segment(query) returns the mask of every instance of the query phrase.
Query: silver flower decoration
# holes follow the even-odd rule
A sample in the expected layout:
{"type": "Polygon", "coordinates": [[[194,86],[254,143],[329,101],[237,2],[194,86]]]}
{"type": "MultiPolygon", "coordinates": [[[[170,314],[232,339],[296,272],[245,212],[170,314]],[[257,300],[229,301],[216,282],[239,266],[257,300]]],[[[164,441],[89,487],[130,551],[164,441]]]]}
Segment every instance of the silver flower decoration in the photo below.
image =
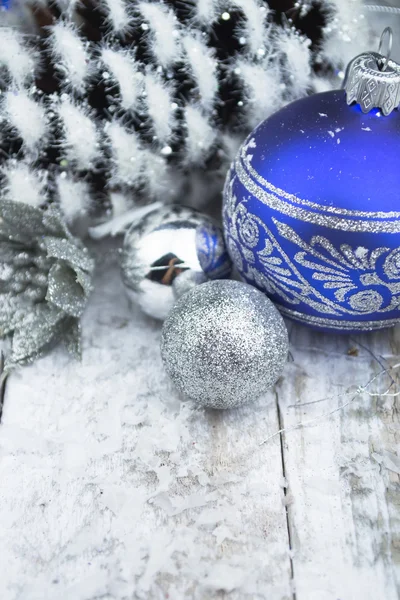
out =
{"type": "Polygon", "coordinates": [[[0,200],[0,338],[11,337],[11,352],[6,364],[6,370],[34,361],[59,341],[63,341],[71,353],[77,357],[81,356],[80,333],[80,318],[92,288],[92,277],[94,263],[87,250],[68,230],[59,211],[54,205],[43,210],[20,202],[0,200]]]}

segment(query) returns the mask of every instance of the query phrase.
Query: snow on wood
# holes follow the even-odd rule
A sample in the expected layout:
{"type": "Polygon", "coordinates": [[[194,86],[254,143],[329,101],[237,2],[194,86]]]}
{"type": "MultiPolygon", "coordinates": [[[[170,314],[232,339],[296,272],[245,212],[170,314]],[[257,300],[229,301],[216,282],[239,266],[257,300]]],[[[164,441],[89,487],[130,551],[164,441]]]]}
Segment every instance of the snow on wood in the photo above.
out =
{"type": "Polygon", "coordinates": [[[307,426],[284,433],[284,459],[293,560],[296,600],[328,600],[353,598],[357,600],[397,600],[399,589],[396,585],[396,570],[399,575],[398,554],[400,515],[398,502],[395,498],[399,488],[399,476],[377,463],[375,454],[386,457],[388,452],[398,452],[400,431],[398,415],[399,397],[389,396],[399,390],[399,373],[396,369],[390,376],[378,374],[398,362],[400,340],[399,329],[354,337],[325,335],[292,326],[291,347],[293,362],[287,369],[278,391],[282,427],[291,428],[351,402],[340,411],[307,426]]]}
{"type": "Polygon", "coordinates": [[[290,557],[284,499],[280,442],[278,438],[266,447],[259,443],[279,427],[274,392],[269,392],[257,402],[232,413],[205,412],[178,397],[163,372],[159,351],[160,325],[129,309],[115,263],[101,274],[84,322],[84,356],[82,364],[71,361],[61,348],[33,366],[13,374],[9,381],[0,435],[0,475],[2,500],[0,504],[1,599],[60,597],[64,600],[86,600],[101,597],[118,600],[134,596],[145,599],[165,597],[207,599],[220,596],[220,591],[230,592],[230,598],[247,600],[266,597],[291,598],[290,557]]]}
{"type": "Polygon", "coordinates": [[[180,399],[163,372],[159,352],[160,325],[128,307],[115,263],[116,252],[111,248],[103,257],[95,293],[84,319],[84,362],[74,363],[61,348],[31,367],[13,374],[8,384],[0,436],[0,475],[2,499],[0,505],[0,597],[5,600],[60,597],[64,600],[190,598],[201,600],[225,597],[240,600],[396,600],[398,591],[400,526],[398,457],[399,441],[398,396],[400,369],[392,371],[394,383],[390,389],[390,377],[377,374],[399,361],[400,338],[398,329],[354,338],[319,334],[290,324],[291,357],[276,389],[254,403],[231,412],[206,411],[180,399]],[[338,408],[355,398],[347,407],[309,426],[274,435],[281,427],[290,428],[338,408]]]}

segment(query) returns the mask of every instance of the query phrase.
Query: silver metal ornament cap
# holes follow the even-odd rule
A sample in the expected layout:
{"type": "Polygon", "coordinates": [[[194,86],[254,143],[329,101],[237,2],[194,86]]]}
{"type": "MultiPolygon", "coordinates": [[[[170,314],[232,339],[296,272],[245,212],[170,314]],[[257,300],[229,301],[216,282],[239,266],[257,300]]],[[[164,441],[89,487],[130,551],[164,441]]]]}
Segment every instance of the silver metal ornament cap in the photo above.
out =
{"type": "Polygon", "coordinates": [[[344,86],[346,92],[348,105],[357,102],[364,113],[368,113],[374,108],[380,109],[385,116],[389,114],[400,105],[400,65],[390,58],[393,36],[392,30],[388,26],[382,34],[378,52],[366,52],[356,57],[348,66],[344,86]],[[381,54],[383,44],[386,34],[389,38],[388,49],[386,56],[381,54]]]}

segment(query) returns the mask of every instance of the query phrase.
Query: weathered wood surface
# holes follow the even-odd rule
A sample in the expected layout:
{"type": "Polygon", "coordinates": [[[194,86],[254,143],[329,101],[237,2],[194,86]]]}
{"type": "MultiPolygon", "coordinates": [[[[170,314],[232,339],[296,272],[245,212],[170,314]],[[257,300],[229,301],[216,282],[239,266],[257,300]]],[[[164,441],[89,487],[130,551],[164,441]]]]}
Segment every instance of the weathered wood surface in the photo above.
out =
{"type": "MultiPolygon", "coordinates": [[[[400,588],[399,397],[381,394],[389,387],[389,374],[372,379],[383,369],[400,362],[400,329],[354,338],[321,335],[290,324],[291,357],[280,383],[257,402],[235,411],[223,413],[198,410],[189,402],[181,402],[163,372],[159,354],[160,325],[129,309],[116,268],[111,263],[98,278],[97,291],[84,318],[84,357],[81,365],[68,358],[62,349],[9,378],[0,436],[0,594],[1,600],[62,600],[195,599],[231,598],[235,600],[397,600],[400,588]],[[352,400],[346,408],[325,418],[318,418],[352,400]],[[293,429],[301,422],[315,419],[309,426],[293,429]],[[283,427],[289,431],[270,437],[283,427]]],[[[390,395],[400,390],[400,370],[394,369],[390,395]]]]}

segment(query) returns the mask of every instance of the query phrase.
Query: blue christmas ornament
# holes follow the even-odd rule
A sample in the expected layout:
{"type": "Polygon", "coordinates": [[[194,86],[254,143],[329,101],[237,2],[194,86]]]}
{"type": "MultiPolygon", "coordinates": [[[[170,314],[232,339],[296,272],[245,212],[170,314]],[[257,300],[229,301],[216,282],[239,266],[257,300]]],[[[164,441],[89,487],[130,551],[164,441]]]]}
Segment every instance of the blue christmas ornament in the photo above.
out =
{"type": "Polygon", "coordinates": [[[229,253],[244,280],[268,294],[276,303],[282,314],[300,322],[323,330],[353,332],[389,327],[400,321],[400,113],[396,109],[400,102],[400,66],[379,54],[369,53],[356,58],[349,67],[346,89],[317,94],[290,104],[260,124],[244,142],[227,177],[224,193],[224,230],[229,253]]]}

